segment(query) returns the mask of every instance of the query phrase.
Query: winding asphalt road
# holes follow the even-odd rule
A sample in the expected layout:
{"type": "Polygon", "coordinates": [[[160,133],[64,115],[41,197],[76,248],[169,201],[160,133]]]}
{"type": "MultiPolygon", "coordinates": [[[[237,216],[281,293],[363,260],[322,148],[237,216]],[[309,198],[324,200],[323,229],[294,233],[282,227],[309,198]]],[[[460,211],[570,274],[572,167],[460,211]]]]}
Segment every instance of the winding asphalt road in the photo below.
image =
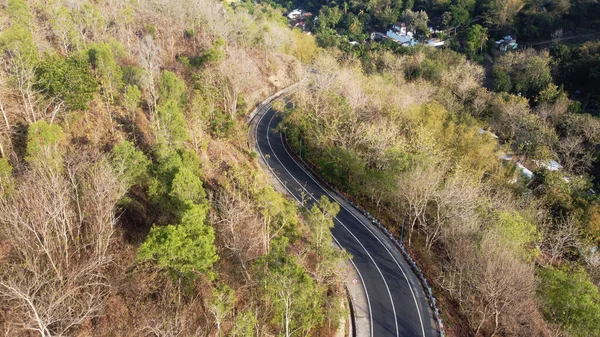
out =
{"type": "Polygon", "coordinates": [[[260,158],[290,195],[299,202],[303,200],[309,203],[315,202],[323,195],[341,204],[340,211],[335,220],[335,225],[332,231],[336,243],[352,255],[352,263],[357,270],[365,290],[370,314],[371,328],[370,337],[405,336],[434,337],[439,335],[433,325],[425,293],[416,276],[389,239],[374,226],[357,210],[334,192],[321,185],[307,170],[296,161],[284,144],[284,137],[275,129],[282,117],[267,105],[260,109],[258,114],[253,118],[251,126],[251,135],[256,138],[256,145],[260,158]]]}

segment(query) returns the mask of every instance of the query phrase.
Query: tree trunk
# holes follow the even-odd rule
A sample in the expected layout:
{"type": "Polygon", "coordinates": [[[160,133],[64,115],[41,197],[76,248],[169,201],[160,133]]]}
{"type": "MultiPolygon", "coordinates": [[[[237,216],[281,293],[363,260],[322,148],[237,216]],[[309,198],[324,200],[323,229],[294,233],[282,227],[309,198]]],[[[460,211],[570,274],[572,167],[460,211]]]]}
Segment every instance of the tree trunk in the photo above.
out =
{"type": "Polygon", "coordinates": [[[491,337],[495,336],[497,329],[499,325],[499,317],[500,311],[498,310],[496,310],[495,315],[495,324],[494,329],[491,335],[489,336],[491,337]]]}
{"type": "Polygon", "coordinates": [[[285,309],[285,336],[288,337],[290,336],[289,329],[289,320],[290,322],[289,313],[289,302],[290,301],[286,300],[285,309]]]}
{"type": "Polygon", "coordinates": [[[482,319],[479,324],[476,330],[475,335],[476,336],[477,336],[481,328],[485,322],[486,318],[487,318],[484,312],[482,312],[482,319]]]}

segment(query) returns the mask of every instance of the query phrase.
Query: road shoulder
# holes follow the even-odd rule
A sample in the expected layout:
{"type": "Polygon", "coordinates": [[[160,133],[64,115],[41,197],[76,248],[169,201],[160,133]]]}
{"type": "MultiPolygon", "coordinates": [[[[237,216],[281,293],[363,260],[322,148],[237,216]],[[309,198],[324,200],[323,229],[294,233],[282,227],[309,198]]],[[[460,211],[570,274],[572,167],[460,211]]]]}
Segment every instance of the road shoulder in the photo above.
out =
{"type": "MultiPolygon", "coordinates": [[[[343,263],[342,269],[346,277],[344,280],[344,286],[348,290],[349,296],[345,303],[346,307],[350,307],[350,314],[354,315],[354,319],[350,319],[349,329],[345,335],[349,337],[371,337],[371,320],[366,292],[357,271],[349,259],[343,263]]],[[[253,111],[249,120],[250,124],[249,131],[250,147],[254,150],[258,152],[258,146],[257,141],[254,135],[257,123],[261,115],[269,111],[272,101],[288,91],[289,87],[275,94],[264,101],[253,111]]],[[[266,169],[271,184],[278,192],[291,197],[286,188],[270,169],[268,165],[261,156],[258,156],[259,165],[266,169]]],[[[346,325],[347,318],[342,318],[340,324],[346,325]]]]}

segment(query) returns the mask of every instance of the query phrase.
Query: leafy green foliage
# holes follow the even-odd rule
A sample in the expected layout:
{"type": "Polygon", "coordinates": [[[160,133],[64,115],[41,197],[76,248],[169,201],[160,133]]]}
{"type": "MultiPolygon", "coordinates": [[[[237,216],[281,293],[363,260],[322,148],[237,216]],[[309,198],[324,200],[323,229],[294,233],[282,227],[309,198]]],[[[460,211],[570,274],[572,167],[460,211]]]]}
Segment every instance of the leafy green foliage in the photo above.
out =
{"type": "Polygon", "coordinates": [[[573,212],[578,205],[578,201],[581,200],[582,195],[591,188],[591,183],[584,177],[570,177],[568,182],[565,180],[562,172],[558,171],[538,170],[535,183],[544,186],[545,193],[544,195],[546,204],[554,211],[558,213],[569,212],[573,212]]]}
{"type": "Polygon", "coordinates": [[[14,180],[12,174],[12,167],[6,158],[0,158],[0,196],[10,194],[14,188],[14,180]]]}
{"type": "Polygon", "coordinates": [[[187,150],[181,150],[177,151],[160,144],[156,152],[156,161],[153,172],[153,178],[149,187],[149,195],[151,200],[167,212],[177,215],[183,214],[190,207],[190,203],[201,204],[206,204],[205,194],[200,177],[199,157],[194,153],[187,150]]]}
{"type": "Polygon", "coordinates": [[[477,24],[472,26],[468,29],[466,43],[466,47],[467,51],[470,55],[474,55],[478,53],[480,54],[484,51],[485,44],[488,38],[488,30],[480,25],[477,24]]]}
{"type": "Polygon", "coordinates": [[[58,37],[62,46],[63,52],[72,49],[79,50],[83,44],[82,37],[77,30],[77,25],[81,22],[75,22],[75,15],[72,15],[70,10],[67,6],[63,6],[60,1],[54,0],[48,0],[48,16],[50,16],[50,25],[58,37]]]}
{"type": "Polygon", "coordinates": [[[41,90],[50,98],[57,98],[63,101],[69,109],[78,110],[83,110],[87,109],[89,104],[98,88],[96,81],[90,73],[87,59],[83,54],[69,55],[66,59],[56,55],[47,55],[40,63],[36,70],[36,74],[37,80],[36,87],[41,90]]]}
{"type": "Polygon", "coordinates": [[[238,313],[234,321],[234,325],[231,332],[231,337],[244,337],[251,336],[255,333],[256,329],[257,321],[256,317],[254,313],[250,311],[243,311],[245,312],[238,313]]]}
{"type": "Polygon", "coordinates": [[[130,113],[134,113],[137,109],[141,101],[142,97],[142,93],[140,89],[139,89],[137,85],[128,85],[125,89],[124,95],[124,99],[123,104],[130,113]]]}
{"type": "Polygon", "coordinates": [[[111,152],[111,156],[112,164],[115,169],[122,177],[128,187],[141,182],[146,178],[150,162],[143,152],[135,148],[134,144],[125,140],[114,146],[111,152]]]}
{"type": "Polygon", "coordinates": [[[510,76],[505,70],[498,68],[494,68],[493,71],[494,90],[498,92],[510,92],[512,88],[512,81],[510,76]]]}
{"type": "Polygon", "coordinates": [[[200,178],[184,166],[182,166],[175,175],[171,184],[171,190],[169,194],[170,197],[176,200],[181,200],[190,201],[194,203],[200,203],[204,202],[206,195],[200,178]]]}
{"type": "Polygon", "coordinates": [[[536,226],[525,220],[521,215],[516,212],[499,211],[495,215],[495,229],[499,231],[501,235],[503,245],[505,245],[520,257],[527,261],[533,261],[539,253],[539,252],[535,245],[541,240],[541,235],[537,230],[536,226]]]}
{"type": "Polygon", "coordinates": [[[547,87],[539,93],[537,98],[537,102],[542,103],[554,104],[560,100],[568,100],[568,98],[562,89],[553,83],[549,83],[547,87]]]}
{"type": "Polygon", "coordinates": [[[597,287],[591,281],[587,273],[582,269],[569,270],[565,268],[561,269],[549,268],[539,270],[540,283],[538,289],[538,293],[543,303],[542,309],[546,318],[547,319],[569,332],[572,336],[579,337],[600,335],[600,294],[597,287]]]}
{"type": "Polygon", "coordinates": [[[221,326],[224,322],[230,315],[234,308],[235,302],[236,300],[235,295],[235,291],[226,284],[221,282],[213,285],[211,292],[211,298],[208,306],[210,311],[213,315],[217,324],[218,335],[221,336],[221,326]]]}
{"type": "Polygon", "coordinates": [[[449,7],[449,11],[451,19],[451,24],[454,26],[466,26],[470,23],[471,19],[471,15],[467,9],[459,5],[452,5],[449,7]]]}
{"type": "Polygon", "coordinates": [[[218,63],[225,59],[225,42],[222,38],[218,38],[213,44],[213,46],[200,55],[191,59],[190,64],[195,67],[199,67],[203,65],[208,65],[218,63]]]}
{"type": "Polygon", "coordinates": [[[274,319],[278,321],[281,329],[281,334],[287,334],[291,331],[301,330],[305,332],[318,325],[323,321],[324,317],[322,306],[322,301],[324,297],[323,289],[316,284],[292,255],[288,254],[287,249],[289,241],[285,236],[272,241],[271,250],[268,255],[260,259],[258,264],[267,268],[261,281],[264,290],[265,300],[270,302],[275,312],[274,319]]]}
{"type": "Polygon", "coordinates": [[[292,241],[296,240],[298,235],[297,231],[298,219],[295,205],[285,199],[282,195],[278,193],[270,186],[264,186],[255,192],[254,198],[255,198],[260,213],[264,218],[266,222],[266,231],[272,235],[277,236],[283,235],[292,241]]]}
{"type": "Polygon", "coordinates": [[[340,208],[339,204],[330,201],[326,196],[322,196],[319,200],[318,204],[314,204],[307,212],[306,221],[310,229],[310,240],[316,255],[316,279],[322,281],[327,280],[335,282],[335,275],[344,256],[341,251],[332,245],[333,239],[331,234],[331,230],[334,226],[334,220],[340,208]]]}
{"type": "Polygon", "coordinates": [[[154,38],[156,38],[157,34],[157,30],[155,25],[151,23],[149,25],[148,23],[145,27],[146,32],[154,38]]]}
{"type": "Polygon", "coordinates": [[[407,23],[407,28],[411,31],[415,31],[417,37],[424,37],[429,36],[428,22],[429,20],[428,16],[426,12],[422,10],[417,11],[413,11],[410,9],[408,9],[403,12],[403,20],[407,23]]]}
{"type": "Polygon", "coordinates": [[[338,7],[334,7],[322,6],[319,11],[319,19],[317,23],[318,28],[322,33],[328,29],[333,28],[341,21],[343,13],[338,7]]]}
{"type": "Polygon", "coordinates": [[[121,69],[123,84],[126,86],[134,85],[140,87],[141,85],[143,74],[143,70],[138,67],[130,65],[125,65],[121,67],[121,69]]]}
{"type": "Polygon", "coordinates": [[[586,110],[597,114],[600,108],[600,42],[596,41],[589,41],[579,46],[571,46],[557,44],[550,49],[550,53],[553,58],[553,72],[554,78],[557,84],[566,88],[572,93],[578,90],[583,94],[579,98],[585,97],[586,110]]]}
{"type": "Polygon", "coordinates": [[[116,53],[120,53],[122,48],[119,43],[113,42],[115,43],[101,43],[93,44],[87,51],[89,61],[101,87],[101,91],[106,100],[109,104],[113,103],[115,96],[123,85],[122,76],[122,70],[118,65],[115,56],[116,53]]]}
{"type": "Polygon", "coordinates": [[[164,104],[169,101],[174,101],[177,105],[181,104],[185,102],[185,82],[174,73],[169,71],[164,71],[161,76],[158,84],[159,90],[159,104],[164,104]]]}
{"type": "Polygon", "coordinates": [[[588,207],[586,211],[586,215],[585,222],[587,223],[586,230],[586,234],[592,242],[600,243],[600,203],[596,202],[591,203],[588,207]]]}
{"type": "Polygon", "coordinates": [[[526,115],[519,119],[519,127],[515,135],[515,143],[520,152],[534,159],[543,160],[549,160],[552,156],[551,147],[557,143],[558,139],[555,131],[547,126],[542,119],[537,116],[532,114],[533,115],[526,115]]]}
{"type": "Polygon", "coordinates": [[[27,140],[27,155],[24,159],[31,165],[48,165],[57,168],[62,164],[62,156],[64,151],[61,146],[65,138],[62,128],[58,125],[54,124],[49,124],[44,120],[29,124],[27,140]]]}
{"type": "Polygon", "coordinates": [[[10,27],[4,30],[0,35],[0,48],[10,50],[18,58],[27,65],[32,66],[36,64],[39,58],[37,49],[31,29],[32,27],[32,17],[27,4],[24,0],[7,0],[6,13],[10,21],[10,27]]]}
{"type": "Polygon", "coordinates": [[[139,247],[137,260],[143,261],[150,260],[155,262],[159,268],[168,270],[178,277],[193,278],[198,273],[209,273],[212,266],[219,258],[214,243],[215,238],[213,228],[205,224],[207,208],[202,205],[192,205],[183,215],[180,223],[176,225],[154,226],[151,230],[145,242],[139,247]]]}
{"type": "Polygon", "coordinates": [[[172,72],[166,71],[162,73],[159,83],[159,102],[156,111],[158,122],[158,129],[156,131],[163,140],[177,148],[181,146],[189,137],[186,122],[181,107],[186,102],[185,93],[185,82],[172,72]]]}
{"type": "MultiPolygon", "coordinates": [[[[512,91],[516,93],[520,93],[527,97],[534,97],[541,91],[545,89],[552,80],[550,69],[550,58],[548,52],[539,52],[529,49],[523,51],[512,53],[508,53],[499,58],[494,66],[510,76],[512,85],[512,91]]],[[[498,72],[498,78],[502,83],[495,85],[496,89],[503,89],[508,87],[507,82],[504,75],[498,72]]]]}
{"type": "Polygon", "coordinates": [[[160,128],[158,131],[159,136],[167,142],[175,147],[180,147],[185,141],[189,139],[189,135],[185,119],[183,113],[175,100],[167,100],[166,102],[158,106],[156,112],[160,124],[160,128]]]}

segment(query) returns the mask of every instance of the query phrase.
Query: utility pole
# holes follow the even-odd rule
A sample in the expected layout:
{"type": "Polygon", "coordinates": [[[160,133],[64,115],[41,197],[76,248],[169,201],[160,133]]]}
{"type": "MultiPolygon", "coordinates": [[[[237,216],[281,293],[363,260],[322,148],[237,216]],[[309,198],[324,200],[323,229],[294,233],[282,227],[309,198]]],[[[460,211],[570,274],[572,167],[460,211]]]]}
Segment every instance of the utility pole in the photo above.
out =
{"type": "Polygon", "coordinates": [[[405,218],[403,218],[403,220],[401,230],[401,234],[400,241],[403,246],[403,238],[404,228],[405,222],[405,218]]]}

